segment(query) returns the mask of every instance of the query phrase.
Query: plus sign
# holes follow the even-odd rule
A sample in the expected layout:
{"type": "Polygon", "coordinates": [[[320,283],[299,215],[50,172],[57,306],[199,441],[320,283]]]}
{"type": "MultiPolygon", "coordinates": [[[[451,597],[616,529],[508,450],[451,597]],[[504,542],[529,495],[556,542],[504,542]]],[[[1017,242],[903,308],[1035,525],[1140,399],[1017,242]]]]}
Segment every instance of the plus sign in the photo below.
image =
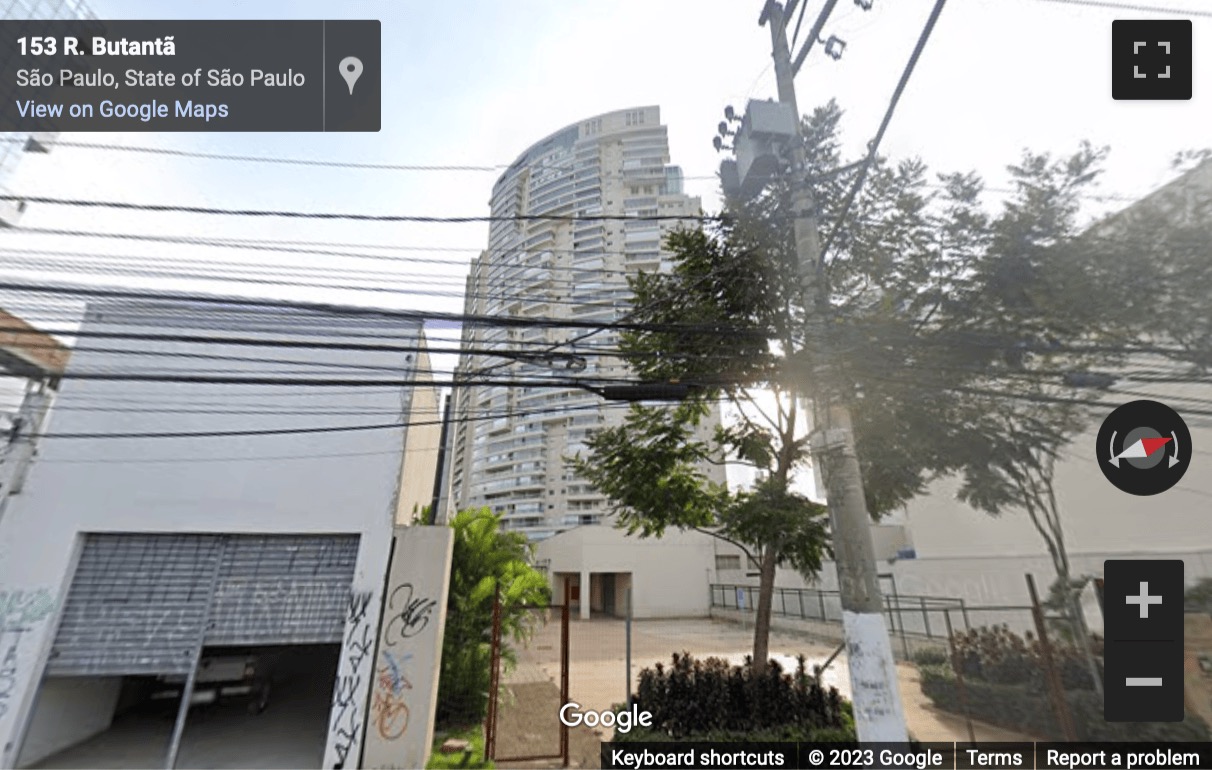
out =
{"type": "Polygon", "coordinates": [[[1153,596],[1148,595],[1148,582],[1140,582],[1140,595],[1136,596],[1128,596],[1125,601],[1129,604],[1135,604],[1139,605],[1140,612],[1139,617],[1142,619],[1147,619],[1149,605],[1155,604],[1159,605],[1163,603],[1161,595],[1153,596]]]}

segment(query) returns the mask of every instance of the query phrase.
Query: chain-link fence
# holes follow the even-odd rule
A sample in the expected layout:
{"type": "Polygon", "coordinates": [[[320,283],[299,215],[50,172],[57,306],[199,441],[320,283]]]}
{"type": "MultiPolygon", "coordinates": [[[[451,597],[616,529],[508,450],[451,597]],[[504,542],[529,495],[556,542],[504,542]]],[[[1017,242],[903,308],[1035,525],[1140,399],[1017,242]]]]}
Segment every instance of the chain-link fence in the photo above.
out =
{"type": "Polygon", "coordinates": [[[492,656],[492,676],[486,730],[486,755],[498,763],[550,761],[566,767],[568,763],[568,729],[559,719],[560,710],[568,702],[569,670],[569,610],[567,606],[530,606],[514,609],[508,618],[502,618],[499,596],[494,609],[492,656]]]}

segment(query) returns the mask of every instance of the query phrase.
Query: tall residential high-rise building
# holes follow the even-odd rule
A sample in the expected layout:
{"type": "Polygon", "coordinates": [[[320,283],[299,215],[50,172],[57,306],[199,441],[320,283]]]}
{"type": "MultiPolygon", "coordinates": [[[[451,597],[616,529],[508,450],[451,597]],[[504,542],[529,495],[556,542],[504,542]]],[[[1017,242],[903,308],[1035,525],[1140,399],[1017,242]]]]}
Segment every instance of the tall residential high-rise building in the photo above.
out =
{"type": "MultiPolygon", "coordinates": [[[[631,307],[627,276],[668,266],[663,235],[680,225],[677,219],[623,221],[623,217],[695,215],[701,212],[701,200],[684,194],[681,169],[670,164],[668,137],[657,107],[641,107],[602,114],[564,128],[531,146],[500,176],[493,188],[488,248],[472,262],[465,298],[466,314],[526,318],[569,319],[603,325],[577,329],[536,326],[466,326],[460,363],[455,412],[458,421],[452,449],[451,494],[456,508],[488,506],[503,516],[504,525],[537,540],[577,526],[600,523],[610,503],[569,467],[564,458],[586,452],[586,440],[593,431],[622,421],[626,409],[585,390],[474,384],[477,376],[488,372],[494,380],[571,376],[618,379],[634,376],[620,359],[593,352],[618,349],[618,334],[610,327],[631,307]],[[585,353],[583,371],[566,371],[567,359],[525,358],[559,344],[559,353],[585,353]]],[[[704,469],[715,480],[724,481],[721,466],[704,469]]]]}

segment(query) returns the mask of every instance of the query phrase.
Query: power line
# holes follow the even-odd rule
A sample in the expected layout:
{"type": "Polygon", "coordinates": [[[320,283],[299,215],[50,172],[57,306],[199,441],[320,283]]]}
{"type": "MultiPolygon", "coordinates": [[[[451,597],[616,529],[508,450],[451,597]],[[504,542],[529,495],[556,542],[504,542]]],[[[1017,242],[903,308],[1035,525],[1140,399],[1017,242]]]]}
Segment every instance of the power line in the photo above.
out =
{"type": "MultiPolygon", "coordinates": [[[[426,172],[490,172],[508,170],[513,164],[480,165],[470,164],[397,164],[370,162],[357,162],[208,152],[156,147],[141,145],[124,145],[74,140],[56,139],[55,147],[65,147],[123,152],[248,163],[261,163],[363,170],[411,171],[426,172]]],[[[715,175],[682,175],[683,180],[706,180],[715,179],[715,175]]],[[[25,143],[24,137],[0,138],[0,142],[25,143]]],[[[572,166],[554,166],[556,170],[572,171],[577,170],[572,166]]],[[[617,174],[604,173],[599,175],[608,178],[620,176],[617,174]]]]}
{"type": "MultiPolygon", "coordinates": [[[[343,433],[441,425],[445,420],[438,419],[425,421],[409,421],[363,425],[347,425],[298,428],[279,428],[252,430],[213,431],[191,432],[139,432],[117,433],[52,433],[32,434],[29,438],[66,439],[122,439],[145,438],[213,438],[336,433],[343,433]]],[[[460,418],[451,422],[476,422],[499,418],[495,414],[472,417],[460,418]]],[[[567,411],[583,411],[588,407],[569,407],[567,411]]],[[[594,409],[600,408],[597,404],[594,409]]]]}
{"type": "MultiPolygon", "coordinates": [[[[86,330],[75,334],[77,338],[97,338],[147,342],[169,342],[199,345],[226,345],[290,349],[307,349],[396,353],[425,353],[433,355],[457,355],[514,359],[511,363],[556,368],[562,360],[566,368],[572,368],[576,359],[590,357],[636,360],[660,357],[658,352],[631,352],[609,347],[580,347],[564,353],[551,350],[549,345],[543,349],[532,351],[473,347],[441,348],[424,345],[406,345],[351,342],[287,340],[197,335],[171,335],[152,333],[127,333],[86,330]]],[[[137,348],[114,348],[75,344],[69,347],[73,355],[80,353],[97,353],[120,356],[179,358],[281,365],[290,365],[369,370],[400,371],[401,365],[376,365],[346,362],[256,357],[137,348]]],[[[42,332],[25,328],[0,326],[0,334],[29,337],[41,336],[42,332]]],[[[49,343],[31,342],[20,344],[24,350],[59,350],[62,346],[49,343]]],[[[721,354],[697,355],[696,360],[731,361],[733,357],[721,354]]],[[[450,374],[431,369],[423,374],[450,374]]]]}
{"type": "MultiPolygon", "coordinates": [[[[465,314],[435,311],[418,311],[267,299],[222,297],[201,294],[137,291],[107,287],[47,286],[0,280],[0,290],[20,291],[41,294],[140,300],[164,305],[181,304],[207,305],[234,310],[269,308],[301,312],[318,318],[323,315],[352,318],[414,321],[438,320],[475,325],[506,327],[561,328],[600,328],[600,321],[565,318],[465,314]]],[[[757,330],[723,326],[710,326],[633,324],[617,320],[610,325],[613,329],[682,332],[715,332],[737,334],[761,334],[757,330]]]]}
{"type": "Polygon", "coordinates": [[[895,110],[936,23],[946,0],[936,0],[929,17],[917,40],[909,60],[903,70],[875,136],[869,144],[867,155],[854,182],[842,203],[840,211],[835,219],[834,223],[817,256],[819,262],[824,263],[833,241],[844,225],[847,216],[857,194],[864,182],[877,155],[879,145],[889,125],[895,110]]]}
{"type": "MultiPolygon", "coordinates": [[[[1064,405],[1085,406],[1101,408],[1114,408],[1120,404],[1094,399],[1085,399],[1034,393],[1014,393],[987,388],[940,384],[935,383],[930,386],[942,390],[1000,399],[1025,401],[1035,403],[1064,405]]],[[[1185,413],[1203,416],[1212,416],[1212,409],[1183,408],[1185,413]]],[[[888,382],[892,384],[905,384],[904,380],[872,376],[872,379],[888,382]]]]}
{"type": "MultiPolygon", "coordinates": [[[[33,439],[112,439],[163,438],[219,438],[288,435],[302,435],[358,432],[429,426],[438,426],[444,423],[443,419],[359,425],[316,426],[301,428],[276,428],[253,430],[182,432],[73,433],[52,433],[30,434],[26,437],[33,439]]],[[[590,411],[596,412],[612,408],[630,408],[630,403],[599,403],[590,405],[561,407],[556,409],[550,408],[513,412],[506,416],[515,417],[542,416],[561,417],[568,414],[590,411]]],[[[501,419],[502,415],[490,414],[450,419],[451,425],[501,419]]]]}
{"type": "MultiPolygon", "coordinates": [[[[439,247],[316,241],[301,241],[246,238],[220,238],[185,235],[167,235],[44,228],[17,227],[5,230],[5,234],[52,235],[169,243],[290,254],[303,254],[321,256],[335,256],[357,259],[441,265],[466,269],[472,260],[453,262],[449,259],[367,253],[363,251],[340,251],[335,249],[418,251],[483,253],[485,248],[439,247]]],[[[549,253],[556,255],[574,255],[587,259],[598,257],[632,257],[641,252],[600,249],[537,249],[516,248],[492,250],[493,256],[534,255],[549,253]]],[[[573,272],[592,272],[628,274],[632,271],[582,267],[575,265],[553,265],[543,270],[565,270],[573,272]]]]}
{"type": "MultiPolygon", "coordinates": [[[[256,250],[258,246],[275,245],[274,251],[292,251],[281,247],[292,246],[407,251],[476,253],[484,251],[484,247],[412,246],[408,245],[301,240],[288,240],[253,238],[131,233],[121,233],[72,229],[18,226],[4,231],[5,233],[109,238],[231,247],[256,250]]],[[[315,251],[319,255],[343,254],[339,252],[315,251]]],[[[350,256],[364,256],[354,253],[350,256]]]]}
{"type": "MultiPolygon", "coordinates": [[[[265,456],[224,457],[118,458],[39,460],[38,465],[75,464],[157,464],[184,463],[245,462],[308,460],[338,458],[384,456],[401,454],[401,449],[375,452],[326,453],[322,454],[265,456]]],[[[440,447],[410,447],[402,450],[405,455],[416,452],[436,452],[440,447]]]]}
{"type": "MultiPolygon", "coordinates": [[[[609,293],[629,294],[629,289],[624,283],[605,289],[597,289],[592,292],[595,298],[578,300],[542,295],[536,298],[528,298],[516,289],[509,293],[489,294],[434,288],[417,288],[411,284],[426,283],[403,275],[389,279],[399,282],[395,285],[381,285],[385,279],[351,278],[345,283],[306,282],[299,280],[288,282],[275,279],[233,275],[180,272],[167,270],[141,271],[137,268],[116,267],[91,273],[69,267],[52,270],[42,267],[14,266],[17,273],[44,273],[50,275],[101,275],[106,277],[115,275],[138,278],[146,280],[189,281],[299,289],[326,289],[353,292],[461,299],[472,297],[487,302],[508,304],[523,303],[535,305],[563,305],[580,307],[602,303],[614,303],[616,298],[609,293]],[[357,285],[353,282],[377,282],[372,286],[357,285]]],[[[570,295],[575,295],[576,287],[561,290],[570,295]]]]}
{"type": "Polygon", "coordinates": [[[1045,2],[1112,9],[1120,11],[1135,11],[1170,15],[1174,16],[1201,17],[1212,18],[1212,12],[1191,9],[1169,8],[1157,6],[1140,4],[1126,4],[1107,2],[1100,0],[1038,0],[1045,2]]]}
{"type": "MultiPolygon", "coordinates": [[[[77,265],[85,265],[98,273],[107,274],[121,270],[142,272],[133,274],[150,276],[173,275],[172,269],[217,269],[213,272],[196,274],[220,281],[230,275],[270,275],[288,278],[346,278],[357,275],[365,280],[403,280],[424,285],[463,289],[467,283],[466,277],[439,273],[415,273],[402,270],[373,270],[341,266],[281,265],[263,262],[205,259],[165,258],[159,255],[123,254],[35,249],[7,249],[2,256],[28,260],[20,269],[34,271],[45,269],[44,265],[61,266],[65,269],[77,269],[77,265]]],[[[576,287],[588,280],[613,280],[616,286],[626,286],[625,282],[612,276],[631,276],[635,271],[569,266],[557,267],[537,268],[543,272],[562,270],[576,272],[580,278],[554,276],[530,278],[515,276],[494,278],[489,281],[493,288],[524,288],[538,285],[567,287],[565,291],[576,287]]],[[[527,268],[520,265],[504,269],[520,271],[527,268]]],[[[477,292],[475,296],[496,296],[477,292]]],[[[665,261],[659,257],[651,262],[665,261]]],[[[467,265],[448,265],[463,268],[467,265]]]]}
{"type": "MultiPolygon", "coordinates": [[[[372,170],[436,172],[489,172],[509,169],[512,164],[479,165],[473,164],[400,164],[336,161],[317,159],[217,153],[145,146],[125,145],[57,139],[55,146],[229,161],[372,170]]],[[[1182,9],[1170,9],[1153,6],[1117,4],[1090,0],[1041,0],[1047,2],[1065,3],[1179,15],[1212,17],[1212,13],[1182,9]]],[[[682,179],[688,181],[706,181],[718,179],[716,174],[701,175],[683,175],[682,179]]],[[[1128,196],[1119,194],[1109,194],[1095,198],[1110,200],[1136,200],[1128,196]]],[[[755,79],[749,91],[753,91],[759,80],[773,67],[769,62],[755,79]]],[[[988,187],[989,192],[1012,193],[1010,188],[988,187]]],[[[606,179],[627,177],[612,173],[600,173],[600,177],[606,179]]],[[[25,142],[21,137],[0,138],[0,142],[25,142]]],[[[556,170],[575,171],[573,167],[556,166],[556,170]]],[[[930,187],[943,187],[931,182],[930,187]]],[[[478,247],[466,251],[479,251],[478,247]]],[[[808,6],[806,2],[800,11],[808,6]]]]}
{"type": "Polygon", "coordinates": [[[287,210],[233,209],[176,204],[156,204],[7,194],[0,196],[0,200],[75,207],[154,212],[159,213],[187,213],[205,215],[326,220],[342,220],[372,222],[448,223],[545,222],[650,222],[673,221],[692,222],[719,221],[719,216],[701,214],[631,215],[622,214],[578,215],[536,214],[465,216],[445,216],[370,214],[347,212],[304,212],[287,210]]]}
{"type": "MultiPolygon", "coordinates": [[[[260,156],[255,155],[216,153],[147,146],[113,144],[76,140],[57,139],[53,144],[57,147],[81,148],[178,157],[232,161],[246,163],[264,163],[352,169],[406,171],[473,171],[480,172],[500,170],[505,166],[477,165],[448,165],[394,164],[260,156]]],[[[13,138],[6,141],[26,141],[19,138],[13,138]]]]}
{"type": "MultiPolygon", "coordinates": [[[[407,245],[247,238],[225,238],[201,236],[106,232],[74,229],[17,227],[6,231],[12,234],[81,237],[181,244],[279,253],[338,256],[356,259],[433,264],[466,268],[467,262],[453,263],[449,259],[366,253],[367,250],[416,252],[489,253],[495,260],[517,254],[566,254],[587,257],[632,257],[638,252],[600,249],[509,249],[487,250],[477,247],[412,246],[407,245]],[[334,249],[354,249],[358,251],[347,251],[334,249]]],[[[635,271],[585,267],[574,265],[549,265],[539,269],[554,271],[568,271],[581,274],[588,272],[627,275],[635,271]]],[[[1139,201],[1143,196],[1083,193],[1083,197],[1098,200],[1139,201]]],[[[1011,188],[986,187],[981,190],[1014,194],[1020,191],[1011,188]]],[[[934,189],[945,189],[945,185],[923,182],[921,186],[934,189]]],[[[510,269],[521,266],[508,265],[497,269],[510,269]]],[[[1097,238],[1088,234],[1084,238],[1097,238]]],[[[1106,239],[1119,242],[1123,239],[1106,239]]]]}

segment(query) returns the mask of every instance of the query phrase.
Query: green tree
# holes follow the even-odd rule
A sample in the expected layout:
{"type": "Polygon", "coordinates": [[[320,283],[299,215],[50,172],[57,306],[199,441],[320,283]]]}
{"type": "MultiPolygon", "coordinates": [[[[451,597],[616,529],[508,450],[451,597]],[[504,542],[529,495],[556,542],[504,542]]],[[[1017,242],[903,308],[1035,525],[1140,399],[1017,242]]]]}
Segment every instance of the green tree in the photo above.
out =
{"type": "Polygon", "coordinates": [[[814,573],[826,542],[820,506],[788,495],[795,472],[816,461],[828,483],[828,454],[813,457],[800,412],[804,400],[819,410],[822,391],[850,407],[869,509],[874,518],[905,504],[940,476],[961,475],[963,498],[983,511],[1025,510],[1038,527],[1060,576],[1069,575],[1060,512],[1053,486],[1054,460],[1089,416],[1080,375],[1120,362],[1127,343],[1141,338],[1139,303],[1114,303],[1142,284],[1113,247],[1081,236],[1081,201],[1098,177],[1107,152],[1085,144],[1066,157],[1027,153],[1010,169],[1016,187],[995,216],[982,202],[983,181],[971,172],[930,176],[924,162],[877,159],[847,221],[838,220],[847,185],[838,141],[841,112],[832,102],[814,111],[803,123],[809,178],[828,249],[815,269],[815,294],[806,308],[792,229],[791,173],[779,174],[763,194],[752,200],[728,200],[720,226],[671,234],[672,270],[636,276],[634,320],[654,328],[624,333],[620,345],[641,378],[695,382],[704,388],[697,400],[672,408],[634,407],[622,425],[596,434],[576,468],[617,503],[621,527],[657,536],[669,526],[702,529],[753,550],[761,566],[754,644],[754,664],[765,665],[775,566],[785,562],[814,573]],[[753,491],[733,493],[710,483],[696,468],[729,456],[758,469],[760,481],[753,491]],[[717,397],[733,406],[741,417],[707,441],[696,430],[717,397]],[[805,339],[803,318],[810,310],[825,317],[823,339],[805,339]],[[724,326],[737,330],[728,335],[677,329],[676,325],[699,327],[724,326]],[[773,392],[773,408],[758,393],[773,392]]]}
{"type": "Polygon", "coordinates": [[[444,725],[465,725],[482,721],[486,713],[490,684],[492,615],[494,596],[499,586],[501,598],[502,661],[507,668],[515,663],[514,644],[524,643],[533,632],[538,617],[523,606],[548,604],[551,591],[544,575],[531,566],[532,548],[523,534],[501,531],[500,517],[485,509],[460,511],[449,523],[454,532],[452,567],[440,675],[436,721],[444,725]]]}
{"type": "Polygon", "coordinates": [[[1011,170],[1017,190],[1014,201],[992,222],[990,247],[983,254],[976,287],[984,307],[973,318],[978,334],[1008,322],[1024,339],[1023,354],[1012,368],[974,392],[967,413],[974,440],[961,467],[960,498],[994,516],[1010,509],[1025,512],[1044,542],[1057,576],[1049,594],[1072,621],[1074,636],[1081,638],[1096,685],[1100,680],[1089,647],[1089,634],[1079,602],[1088,576],[1073,575],[1066,545],[1063,511],[1056,491],[1055,470],[1069,443],[1109,412],[1082,384],[1106,387],[1130,360],[1139,363],[1146,354],[1165,367],[1179,366],[1178,378],[1204,378],[1212,361],[1212,228],[1206,215],[1212,210],[1212,187],[1178,183],[1183,192],[1154,196],[1088,228],[1077,220],[1080,198],[1097,178],[1105,153],[1088,148],[1061,160],[1029,153],[1011,170]]]}
{"type": "MultiPolygon", "coordinates": [[[[705,385],[697,398],[675,407],[634,407],[621,426],[602,430],[589,441],[590,456],[577,459],[576,469],[616,502],[619,525],[645,536],[662,534],[668,527],[699,530],[741,546],[760,565],[753,662],[760,669],[766,665],[776,567],[786,564],[812,577],[829,551],[825,508],[793,491],[796,472],[806,469],[811,451],[802,402],[809,395],[803,374],[811,369],[818,373],[817,346],[804,340],[799,258],[792,238],[790,186],[778,179],[755,201],[729,201],[722,225],[709,230],[681,230],[666,239],[674,261],[670,272],[642,273],[632,280],[636,320],[656,329],[624,333],[620,345],[640,377],[656,380],[678,379],[705,385]],[[735,492],[708,481],[700,467],[729,458],[756,469],[758,480],[753,489],[735,492]],[[706,438],[699,430],[712,402],[723,399],[739,418],[706,438]],[[729,335],[675,329],[678,325],[704,328],[723,325],[741,330],[729,335]]],[[[923,196],[924,166],[914,162],[891,167],[879,163],[860,199],[866,242],[847,230],[842,250],[854,263],[836,278],[843,284],[847,313],[866,316],[867,328],[858,334],[871,349],[873,335],[886,337],[891,351],[898,351],[916,319],[899,306],[889,291],[909,282],[920,292],[931,272],[933,240],[923,196]],[[899,265],[885,253],[891,247],[905,258],[899,265]],[[864,294],[875,288],[885,290],[882,299],[864,294]]],[[[895,435],[882,423],[883,437],[872,430],[859,436],[878,464],[866,463],[869,499],[878,513],[894,507],[922,489],[925,470],[916,451],[921,443],[909,429],[895,435]]],[[[819,179],[817,199],[826,215],[844,195],[837,136],[841,111],[832,103],[815,111],[804,123],[810,176],[819,179]]],[[[849,398],[857,394],[848,371],[834,370],[829,387],[849,398]]],[[[908,426],[927,425],[908,408],[901,415],[908,426]]],[[[961,234],[972,226],[953,216],[952,229],[961,234]]],[[[926,459],[941,464],[942,449],[936,448],[926,459]]]]}

